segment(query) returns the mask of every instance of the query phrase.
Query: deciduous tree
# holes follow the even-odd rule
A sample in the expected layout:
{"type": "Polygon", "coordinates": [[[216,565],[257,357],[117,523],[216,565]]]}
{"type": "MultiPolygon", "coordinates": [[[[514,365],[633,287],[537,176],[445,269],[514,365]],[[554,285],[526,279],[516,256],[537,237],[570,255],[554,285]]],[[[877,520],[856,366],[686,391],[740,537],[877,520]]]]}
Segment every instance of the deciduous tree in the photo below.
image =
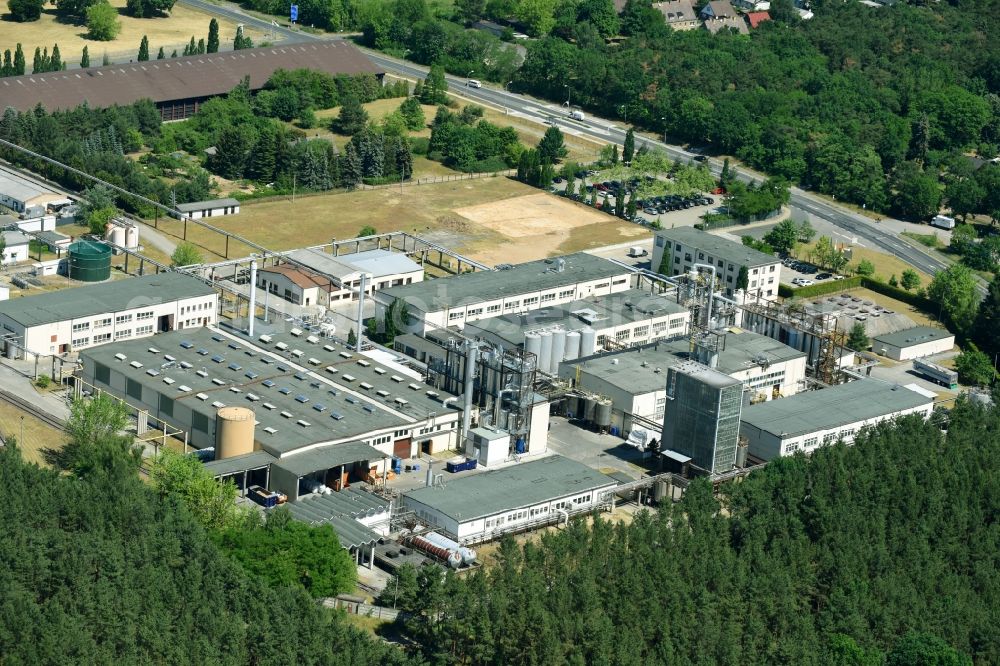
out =
{"type": "Polygon", "coordinates": [[[98,41],[110,41],[116,38],[121,29],[121,22],[118,18],[117,10],[105,0],[100,0],[86,9],[86,21],[89,37],[98,41]]]}

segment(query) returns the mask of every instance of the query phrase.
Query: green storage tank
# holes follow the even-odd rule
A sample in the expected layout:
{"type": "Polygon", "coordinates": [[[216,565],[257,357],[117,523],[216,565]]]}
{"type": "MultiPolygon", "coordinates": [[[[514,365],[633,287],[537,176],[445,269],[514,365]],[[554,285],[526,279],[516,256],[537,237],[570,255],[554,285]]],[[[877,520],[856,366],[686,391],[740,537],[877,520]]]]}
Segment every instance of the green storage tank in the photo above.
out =
{"type": "Polygon", "coordinates": [[[87,282],[99,282],[109,279],[110,275],[112,255],[112,250],[110,246],[103,243],[85,240],[81,240],[69,245],[68,274],[71,279],[87,282]]]}

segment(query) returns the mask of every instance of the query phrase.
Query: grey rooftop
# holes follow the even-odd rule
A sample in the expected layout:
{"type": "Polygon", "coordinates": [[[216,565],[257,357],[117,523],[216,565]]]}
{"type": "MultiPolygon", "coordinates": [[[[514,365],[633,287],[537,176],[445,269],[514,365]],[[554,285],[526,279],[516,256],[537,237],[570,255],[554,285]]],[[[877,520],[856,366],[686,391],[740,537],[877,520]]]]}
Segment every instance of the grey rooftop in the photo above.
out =
{"type": "Polygon", "coordinates": [[[877,345],[885,345],[903,348],[924,343],[946,339],[955,335],[944,329],[925,326],[919,326],[878,336],[873,339],[873,349],[877,350],[877,345]]]}
{"type": "Polygon", "coordinates": [[[873,379],[863,379],[819,390],[803,392],[792,396],[745,407],[742,412],[742,422],[784,439],[817,431],[834,429],[846,425],[900,411],[927,405],[933,402],[932,398],[920,394],[901,385],[892,384],[873,379]]]}
{"type": "Polygon", "coordinates": [[[182,273],[166,272],[157,274],[116,280],[100,284],[84,286],[14,299],[0,302],[0,315],[5,315],[25,327],[36,326],[116,312],[183,299],[214,295],[214,290],[199,279],[182,273]]]}
{"type": "Polygon", "coordinates": [[[240,202],[236,199],[232,198],[222,198],[217,199],[177,204],[176,209],[183,212],[194,212],[209,209],[222,208],[226,207],[239,206],[240,202]]]}
{"type": "Polygon", "coordinates": [[[402,299],[421,311],[428,312],[469,304],[503,299],[521,294],[554,289],[587,281],[632,274],[630,270],[606,259],[583,253],[578,253],[560,257],[529,262],[515,265],[501,271],[480,271],[390,288],[379,292],[389,298],[402,299]],[[562,272],[557,270],[557,259],[564,260],[562,272]]]}
{"type": "Polygon", "coordinates": [[[419,502],[461,522],[477,519],[538,504],[552,499],[585,492],[618,484],[615,480],[583,464],[558,455],[554,455],[534,461],[447,481],[443,487],[427,486],[403,493],[404,497],[419,502]]]}
{"type": "MultiPolygon", "coordinates": [[[[658,230],[656,234],[688,248],[696,249],[717,260],[721,258],[724,262],[736,265],[746,265],[750,268],[778,263],[780,259],[744,245],[692,227],[678,227],[671,229],[658,230]]],[[[695,262],[699,261],[695,255],[695,262]]]]}

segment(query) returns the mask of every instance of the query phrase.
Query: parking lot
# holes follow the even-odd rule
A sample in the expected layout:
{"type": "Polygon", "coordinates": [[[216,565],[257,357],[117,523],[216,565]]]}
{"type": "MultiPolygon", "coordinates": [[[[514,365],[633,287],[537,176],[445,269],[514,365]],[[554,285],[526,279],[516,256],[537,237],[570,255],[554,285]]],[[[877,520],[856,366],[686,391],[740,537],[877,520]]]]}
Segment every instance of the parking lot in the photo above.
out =
{"type": "Polygon", "coordinates": [[[787,258],[782,261],[782,282],[797,286],[809,286],[821,282],[835,280],[843,280],[845,276],[824,270],[808,262],[787,258]]]}

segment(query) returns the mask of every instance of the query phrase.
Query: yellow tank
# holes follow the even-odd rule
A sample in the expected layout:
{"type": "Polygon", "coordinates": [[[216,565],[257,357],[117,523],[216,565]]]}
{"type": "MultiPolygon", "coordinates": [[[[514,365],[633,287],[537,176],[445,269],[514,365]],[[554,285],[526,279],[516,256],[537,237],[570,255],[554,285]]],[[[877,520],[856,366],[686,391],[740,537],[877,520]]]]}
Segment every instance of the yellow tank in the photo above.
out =
{"type": "Polygon", "coordinates": [[[220,460],[250,453],[254,450],[255,424],[255,416],[253,410],[243,407],[228,406],[219,408],[217,412],[215,459],[220,460]]]}

